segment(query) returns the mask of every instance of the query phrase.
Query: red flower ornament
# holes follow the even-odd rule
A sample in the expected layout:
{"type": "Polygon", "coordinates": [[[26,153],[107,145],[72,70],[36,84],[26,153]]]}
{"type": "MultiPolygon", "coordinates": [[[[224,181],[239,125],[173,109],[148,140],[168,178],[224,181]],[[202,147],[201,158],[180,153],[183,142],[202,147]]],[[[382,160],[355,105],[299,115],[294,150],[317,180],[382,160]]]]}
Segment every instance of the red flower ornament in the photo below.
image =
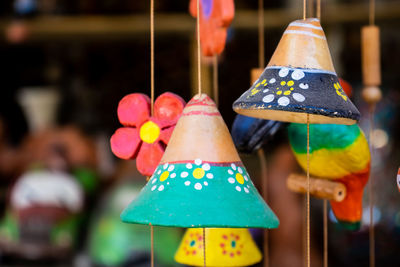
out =
{"type": "MultiPolygon", "coordinates": [[[[231,23],[234,17],[234,0],[200,0],[200,38],[202,50],[204,56],[213,56],[222,53],[225,46],[227,35],[227,29],[231,23]]],[[[189,8],[190,13],[193,17],[197,17],[197,0],[191,0],[189,8]]]]}
{"type": "Polygon", "coordinates": [[[135,93],[127,95],[119,102],[118,109],[118,117],[120,122],[124,127],[117,129],[110,140],[112,152],[118,157],[122,159],[136,159],[137,168],[140,173],[146,176],[151,176],[159,163],[171,136],[173,130],[180,116],[185,105],[185,101],[180,97],[172,93],[166,92],[159,96],[154,103],[154,113],[151,117],[151,108],[149,96],[139,93],[135,93]]]}

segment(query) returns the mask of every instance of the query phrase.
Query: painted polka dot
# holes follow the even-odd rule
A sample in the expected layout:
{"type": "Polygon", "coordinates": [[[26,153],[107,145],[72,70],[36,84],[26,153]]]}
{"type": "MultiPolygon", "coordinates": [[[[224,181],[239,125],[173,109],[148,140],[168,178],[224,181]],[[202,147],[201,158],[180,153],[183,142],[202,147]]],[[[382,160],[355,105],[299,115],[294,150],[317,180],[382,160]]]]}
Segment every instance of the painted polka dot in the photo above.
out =
{"type": "Polygon", "coordinates": [[[269,89],[265,89],[264,91],[263,89],[263,93],[265,93],[269,92],[269,89]]]}
{"type": "Polygon", "coordinates": [[[292,76],[291,74],[292,79],[297,80],[298,80],[302,79],[305,75],[303,71],[298,69],[297,69],[293,71],[292,76]]]}
{"type": "Polygon", "coordinates": [[[236,166],[233,162],[231,165],[231,168],[234,170],[236,170],[236,166]]]}
{"type": "Polygon", "coordinates": [[[247,188],[250,188],[250,185],[247,185],[247,188]]]}
{"type": "Polygon", "coordinates": [[[172,173],[170,177],[173,178],[177,177],[176,176],[176,173],[172,173]]]}
{"type": "Polygon", "coordinates": [[[168,167],[168,163],[166,163],[163,165],[163,169],[166,169],[168,167]]]}
{"type": "Polygon", "coordinates": [[[228,180],[228,182],[232,184],[235,183],[235,179],[231,177],[229,177],[228,180]]]}
{"type": "Polygon", "coordinates": [[[231,175],[233,175],[233,171],[230,169],[229,168],[228,173],[231,175]]]}
{"type": "Polygon", "coordinates": [[[270,94],[268,95],[264,97],[263,97],[262,101],[266,103],[269,103],[273,101],[275,97],[273,94],[270,94]]]}
{"type": "Polygon", "coordinates": [[[304,83],[300,83],[299,86],[300,88],[305,90],[309,88],[309,85],[304,83]]]}
{"type": "Polygon", "coordinates": [[[164,189],[164,185],[160,185],[162,186],[159,186],[158,191],[163,191],[164,189]]]}
{"type": "Polygon", "coordinates": [[[245,181],[248,181],[248,177],[245,175],[244,177],[245,181]]]}
{"type": "Polygon", "coordinates": [[[210,165],[208,163],[204,163],[206,164],[203,164],[202,168],[204,168],[202,169],[206,171],[210,170],[210,165]]]}
{"type": "Polygon", "coordinates": [[[287,106],[290,102],[289,98],[285,96],[281,97],[278,99],[278,104],[282,106],[287,106]]]}
{"type": "Polygon", "coordinates": [[[151,189],[151,191],[154,191],[157,187],[155,184],[151,189]]]}
{"type": "Polygon", "coordinates": [[[241,187],[237,186],[235,188],[239,193],[241,191],[241,187]]]}
{"type": "Polygon", "coordinates": [[[279,76],[282,77],[286,77],[288,75],[289,71],[289,69],[287,68],[282,68],[279,72],[279,76]]]}
{"type": "Polygon", "coordinates": [[[171,183],[167,182],[167,186],[168,185],[171,183]]]}
{"type": "Polygon", "coordinates": [[[275,78],[271,78],[269,81],[269,83],[273,84],[274,82],[275,84],[276,80],[275,78]]]}
{"type": "Polygon", "coordinates": [[[299,102],[303,102],[305,99],[305,98],[302,94],[296,93],[294,93],[293,96],[294,99],[299,102]]]}
{"type": "Polygon", "coordinates": [[[190,181],[186,181],[184,184],[187,186],[188,186],[192,183],[190,181]]]}
{"type": "Polygon", "coordinates": [[[207,173],[206,176],[208,179],[213,179],[214,177],[215,176],[211,173],[207,173]]]}
{"type": "Polygon", "coordinates": [[[205,181],[203,184],[206,186],[208,186],[208,182],[205,181]]]}
{"type": "Polygon", "coordinates": [[[247,193],[249,193],[249,191],[245,186],[244,191],[247,193]]]}
{"type": "Polygon", "coordinates": [[[180,176],[183,178],[186,178],[188,176],[188,172],[182,172],[180,176]]]}
{"type": "Polygon", "coordinates": [[[152,184],[153,184],[158,180],[154,178],[153,180],[152,178],[152,184]]]}
{"type": "Polygon", "coordinates": [[[170,171],[174,170],[174,165],[170,165],[168,168],[168,171],[172,172],[170,171]]]}
{"type": "Polygon", "coordinates": [[[238,167],[238,171],[241,175],[243,172],[243,171],[241,167],[238,167]]]}
{"type": "Polygon", "coordinates": [[[158,170],[157,174],[159,175],[161,172],[161,170],[158,170]]]}
{"type": "Polygon", "coordinates": [[[191,163],[187,163],[186,166],[187,169],[191,169],[192,168],[192,164],[191,163]]]}
{"type": "Polygon", "coordinates": [[[202,160],[200,159],[196,159],[195,162],[196,165],[200,165],[202,162],[202,160]]]}
{"type": "Polygon", "coordinates": [[[200,183],[196,183],[194,186],[195,189],[197,190],[201,190],[202,189],[202,185],[200,183]]]}

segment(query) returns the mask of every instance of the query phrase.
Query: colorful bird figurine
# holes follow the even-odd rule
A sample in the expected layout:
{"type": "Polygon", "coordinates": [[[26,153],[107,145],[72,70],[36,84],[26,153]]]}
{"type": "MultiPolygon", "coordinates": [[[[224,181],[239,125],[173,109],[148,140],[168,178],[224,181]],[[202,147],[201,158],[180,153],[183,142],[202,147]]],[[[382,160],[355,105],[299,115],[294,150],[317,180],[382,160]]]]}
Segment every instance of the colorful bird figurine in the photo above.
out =
{"type": "Polygon", "coordinates": [[[172,93],[166,92],[159,96],[154,103],[154,114],[151,116],[150,98],[145,95],[140,93],[135,93],[127,95],[119,102],[118,109],[118,116],[120,123],[125,126],[118,129],[111,138],[110,142],[113,153],[118,157],[124,159],[136,159],[136,164],[139,172],[146,176],[151,176],[159,163],[172,133],[185,105],[185,101],[180,97],[172,93]]]}
{"type": "MultiPolygon", "coordinates": [[[[200,0],[200,38],[202,50],[204,56],[213,56],[222,53],[225,46],[227,35],[227,29],[233,20],[234,14],[234,0],[200,0]]],[[[194,17],[197,17],[197,0],[191,0],[189,7],[190,14],[194,17]]]]}

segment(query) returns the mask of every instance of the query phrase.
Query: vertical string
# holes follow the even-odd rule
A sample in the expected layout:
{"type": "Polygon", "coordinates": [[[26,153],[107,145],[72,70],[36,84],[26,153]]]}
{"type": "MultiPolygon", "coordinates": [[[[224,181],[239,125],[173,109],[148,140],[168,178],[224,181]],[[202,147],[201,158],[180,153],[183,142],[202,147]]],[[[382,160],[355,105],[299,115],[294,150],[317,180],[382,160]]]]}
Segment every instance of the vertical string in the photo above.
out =
{"type": "Polygon", "coordinates": [[[218,108],[219,102],[219,96],[218,79],[218,56],[216,53],[213,58],[213,90],[214,100],[218,108]]]}
{"type": "Polygon", "coordinates": [[[150,226],[151,234],[151,267],[154,267],[154,229],[153,225],[150,224],[151,228],[150,226]]]}
{"type": "Polygon", "coordinates": [[[198,68],[197,66],[198,72],[198,94],[201,95],[202,86],[201,83],[201,66],[200,41],[200,0],[197,0],[197,17],[196,21],[197,27],[197,52],[198,68]]]}
{"type": "Polygon", "coordinates": [[[206,267],[206,231],[204,227],[203,230],[203,266],[206,267]]]}
{"type": "Polygon", "coordinates": [[[259,0],[258,11],[258,27],[259,47],[259,68],[264,68],[265,64],[264,60],[265,56],[265,46],[264,27],[264,0],[259,0]]]}
{"type": "Polygon", "coordinates": [[[369,141],[371,157],[370,161],[371,163],[371,174],[369,180],[369,208],[370,224],[369,228],[370,250],[370,267],[374,267],[375,265],[375,241],[374,220],[374,214],[373,210],[374,204],[374,196],[373,192],[374,186],[373,181],[374,183],[372,168],[373,152],[374,148],[373,143],[373,138],[374,120],[375,104],[371,104],[370,109],[370,124],[369,141]]]}
{"type": "Polygon", "coordinates": [[[316,15],[319,20],[321,20],[321,0],[317,0],[317,8],[316,15]]]}
{"type": "Polygon", "coordinates": [[[303,0],[303,20],[306,20],[306,7],[307,9],[306,2],[307,0],[303,0]]]}
{"type": "Polygon", "coordinates": [[[307,227],[307,235],[306,239],[307,245],[307,267],[310,267],[310,170],[309,172],[310,164],[310,129],[309,114],[307,114],[307,213],[306,217],[307,223],[306,221],[307,227]]]}
{"type": "Polygon", "coordinates": [[[151,115],[153,115],[154,97],[154,87],[155,89],[154,80],[154,0],[151,0],[150,3],[150,31],[151,57],[150,63],[151,67],[151,115]]]}
{"type": "Polygon", "coordinates": [[[370,0],[369,3],[369,23],[370,25],[374,25],[375,23],[375,0],[370,0]]]}
{"type": "MultiPolygon", "coordinates": [[[[261,176],[262,192],[262,197],[263,195],[265,201],[267,202],[268,194],[268,171],[267,162],[264,151],[262,148],[257,151],[260,163],[261,176]]],[[[268,233],[268,229],[264,229],[264,240],[263,244],[264,256],[264,267],[268,267],[269,265],[269,254],[268,233]]]]}
{"type": "Polygon", "coordinates": [[[323,265],[324,267],[328,267],[328,201],[329,200],[325,199],[323,201],[323,253],[323,265]]]}

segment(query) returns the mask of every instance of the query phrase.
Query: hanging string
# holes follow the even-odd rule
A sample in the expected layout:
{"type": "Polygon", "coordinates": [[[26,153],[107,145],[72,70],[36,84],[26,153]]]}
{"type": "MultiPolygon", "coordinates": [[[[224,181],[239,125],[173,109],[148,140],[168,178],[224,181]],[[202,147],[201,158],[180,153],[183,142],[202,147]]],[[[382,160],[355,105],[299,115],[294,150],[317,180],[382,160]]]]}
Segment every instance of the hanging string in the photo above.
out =
{"type": "Polygon", "coordinates": [[[201,83],[201,63],[200,38],[200,0],[197,0],[197,17],[196,21],[197,27],[197,58],[198,82],[198,94],[201,95],[202,86],[201,83]]]}
{"type": "Polygon", "coordinates": [[[206,230],[207,229],[203,228],[203,266],[206,267],[206,230]]]}
{"type": "Polygon", "coordinates": [[[264,0],[259,0],[258,11],[258,27],[259,47],[259,68],[264,68],[265,64],[264,60],[265,56],[265,50],[264,45],[265,47],[264,27],[264,0]]]}
{"type": "MultiPolygon", "coordinates": [[[[267,202],[268,194],[268,171],[267,162],[264,150],[261,147],[257,152],[260,164],[261,176],[262,191],[262,195],[265,201],[267,202]]],[[[268,235],[268,231],[266,228],[264,231],[264,240],[263,244],[264,252],[264,267],[268,267],[269,265],[269,252],[268,235]]]]}
{"type": "Polygon", "coordinates": [[[373,210],[374,204],[374,196],[373,191],[374,187],[373,182],[372,166],[373,154],[373,138],[374,120],[375,104],[371,104],[370,109],[370,126],[369,139],[371,158],[370,160],[371,164],[371,173],[369,183],[369,208],[370,224],[369,228],[370,248],[370,267],[374,267],[375,265],[375,243],[374,214],[373,210]]]}
{"type": "Polygon", "coordinates": [[[310,267],[310,170],[309,172],[310,166],[310,127],[309,114],[307,114],[307,214],[306,218],[307,232],[306,243],[307,241],[307,267],[310,267]]]}
{"type": "Polygon", "coordinates": [[[155,89],[154,80],[154,0],[151,0],[150,3],[150,34],[151,54],[151,58],[150,62],[151,68],[151,115],[153,115],[154,97],[154,87],[155,89]]]}
{"type": "Polygon", "coordinates": [[[307,0],[303,0],[303,20],[306,20],[306,8],[307,8],[306,4],[307,0]]]}
{"type": "Polygon", "coordinates": [[[219,96],[218,79],[218,56],[216,53],[213,58],[213,90],[214,100],[218,108],[219,102],[219,96]]]}
{"type": "Polygon", "coordinates": [[[154,267],[154,229],[153,225],[150,224],[151,228],[150,226],[151,234],[151,267],[154,267]]]}
{"type": "Polygon", "coordinates": [[[328,267],[328,201],[329,200],[325,199],[323,201],[323,265],[324,267],[328,267]]]}
{"type": "Polygon", "coordinates": [[[370,25],[374,25],[375,23],[375,0],[370,0],[369,3],[369,23],[370,25]]]}

